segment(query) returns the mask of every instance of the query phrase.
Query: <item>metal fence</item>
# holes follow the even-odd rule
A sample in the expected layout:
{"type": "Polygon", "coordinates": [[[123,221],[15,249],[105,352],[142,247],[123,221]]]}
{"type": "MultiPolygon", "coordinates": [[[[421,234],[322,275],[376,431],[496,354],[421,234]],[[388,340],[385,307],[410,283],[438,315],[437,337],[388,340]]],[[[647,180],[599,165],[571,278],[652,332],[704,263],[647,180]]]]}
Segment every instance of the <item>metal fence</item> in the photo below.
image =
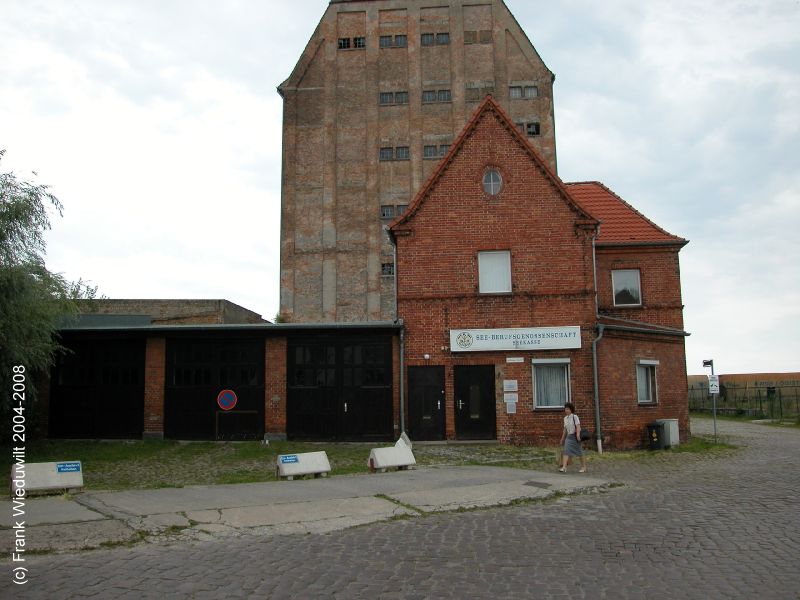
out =
{"type": "MultiPolygon", "coordinates": [[[[743,384],[723,383],[720,388],[720,394],[717,400],[717,413],[723,414],[747,416],[757,419],[794,420],[800,423],[800,386],[752,387],[743,384]]],[[[708,392],[708,385],[698,384],[692,384],[689,388],[689,410],[696,412],[712,412],[712,399],[708,392]]]]}

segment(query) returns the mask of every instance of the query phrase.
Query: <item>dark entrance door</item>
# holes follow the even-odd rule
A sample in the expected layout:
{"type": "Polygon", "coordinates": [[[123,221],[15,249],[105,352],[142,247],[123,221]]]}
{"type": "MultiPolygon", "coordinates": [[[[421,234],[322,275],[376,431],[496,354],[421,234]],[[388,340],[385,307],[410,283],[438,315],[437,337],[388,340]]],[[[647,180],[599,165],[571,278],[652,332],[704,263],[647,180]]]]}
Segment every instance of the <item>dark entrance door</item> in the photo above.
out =
{"type": "Polygon", "coordinates": [[[172,439],[225,440],[262,439],[264,432],[264,339],[173,339],[167,341],[167,355],[165,397],[165,437],[172,439]],[[239,399],[233,409],[226,411],[221,409],[216,400],[221,390],[232,390],[239,399]]]}
{"type": "Polygon", "coordinates": [[[50,437],[63,438],[142,438],[144,411],[144,377],[145,345],[143,340],[122,340],[92,339],[88,340],[63,340],[68,351],[59,355],[51,376],[49,431],[50,437]]]}
{"type": "Polygon", "coordinates": [[[493,365],[482,365],[478,366],[454,366],[455,416],[456,438],[461,439],[496,439],[495,370],[493,365]]]}
{"type": "Polygon", "coordinates": [[[443,440],[445,436],[445,376],[444,367],[440,366],[409,367],[408,372],[409,402],[409,434],[412,440],[443,440]]]}
{"type": "Polygon", "coordinates": [[[294,339],[289,341],[287,367],[287,435],[289,439],[328,440],[339,439],[344,440],[391,439],[393,432],[392,405],[392,360],[391,337],[369,338],[294,339]]]}

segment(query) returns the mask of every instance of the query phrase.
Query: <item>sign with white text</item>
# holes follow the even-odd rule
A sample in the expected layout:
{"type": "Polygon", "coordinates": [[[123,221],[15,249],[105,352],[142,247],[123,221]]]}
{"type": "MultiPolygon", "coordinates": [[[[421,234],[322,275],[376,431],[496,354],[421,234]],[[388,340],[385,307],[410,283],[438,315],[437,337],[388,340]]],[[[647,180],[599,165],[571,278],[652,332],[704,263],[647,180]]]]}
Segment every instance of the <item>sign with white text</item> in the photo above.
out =
{"type": "Polygon", "coordinates": [[[719,395],[720,391],[719,379],[719,375],[708,375],[709,387],[709,394],[715,395],[719,395]]]}
{"type": "Polygon", "coordinates": [[[489,329],[454,329],[450,331],[450,347],[452,352],[524,350],[581,349],[581,335],[579,326],[560,327],[489,329]]]}

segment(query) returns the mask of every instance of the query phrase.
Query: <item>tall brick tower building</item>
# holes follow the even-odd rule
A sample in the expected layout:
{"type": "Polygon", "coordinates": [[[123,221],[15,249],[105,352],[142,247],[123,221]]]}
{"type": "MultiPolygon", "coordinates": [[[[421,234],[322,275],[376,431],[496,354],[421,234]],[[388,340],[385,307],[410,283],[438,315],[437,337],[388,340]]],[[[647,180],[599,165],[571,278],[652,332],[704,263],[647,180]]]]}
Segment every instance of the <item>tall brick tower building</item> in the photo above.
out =
{"type": "Polygon", "coordinates": [[[502,0],[332,0],[289,78],[278,87],[284,101],[281,248],[281,314],[293,322],[345,322],[391,320],[394,316],[394,250],[384,229],[409,203],[485,96],[492,94],[555,172],[556,158],[552,85],[554,77],[502,0]]]}

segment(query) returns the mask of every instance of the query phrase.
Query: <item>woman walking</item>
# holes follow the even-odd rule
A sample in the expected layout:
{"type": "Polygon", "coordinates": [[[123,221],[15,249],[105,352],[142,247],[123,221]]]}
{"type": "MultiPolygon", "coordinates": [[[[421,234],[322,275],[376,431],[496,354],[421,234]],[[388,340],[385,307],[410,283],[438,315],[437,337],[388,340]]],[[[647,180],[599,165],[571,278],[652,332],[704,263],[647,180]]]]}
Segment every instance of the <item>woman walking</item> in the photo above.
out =
{"type": "Polygon", "coordinates": [[[576,456],[581,458],[581,464],[580,473],[586,473],[586,458],[581,447],[580,436],[580,420],[575,413],[575,407],[571,402],[567,402],[564,408],[565,412],[564,423],[562,431],[561,444],[563,445],[562,462],[559,472],[566,473],[566,469],[570,456],[576,456]]]}

